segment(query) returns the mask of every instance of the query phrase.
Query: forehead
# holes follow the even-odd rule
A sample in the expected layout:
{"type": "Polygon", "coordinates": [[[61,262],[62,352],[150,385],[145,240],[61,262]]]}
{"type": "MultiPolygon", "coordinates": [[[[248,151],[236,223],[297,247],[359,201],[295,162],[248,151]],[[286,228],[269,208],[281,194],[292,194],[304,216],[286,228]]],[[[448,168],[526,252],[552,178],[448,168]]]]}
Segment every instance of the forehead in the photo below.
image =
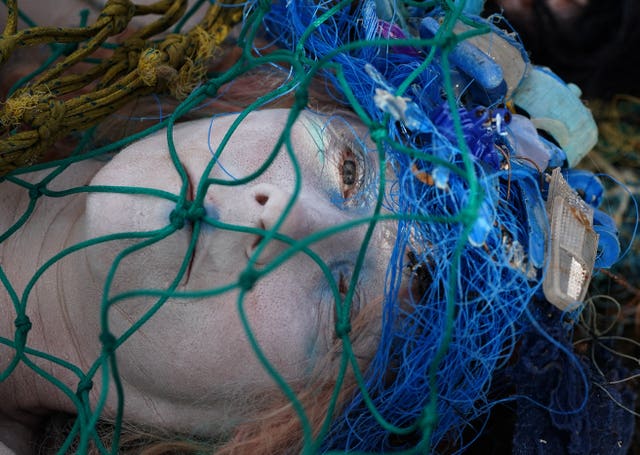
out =
{"type": "MultiPolygon", "coordinates": [[[[304,110],[295,115],[288,109],[266,109],[252,112],[245,115],[236,113],[225,114],[177,125],[175,129],[175,142],[186,151],[209,150],[200,157],[208,160],[214,157],[225,165],[233,163],[246,165],[262,163],[275,151],[277,160],[282,164],[283,160],[290,161],[287,156],[288,152],[294,153],[302,166],[312,165],[319,155],[336,144],[348,144],[368,153],[373,164],[378,162],[375,145],[369,137],[368,128],[352,114],[347,112],[337,112],[330,114],[319,113],[309,110],[304,110]]],[[[159,146],[165,148],[166,144],[156,142],[159,146]]],[[[164,137],[158,137],[161,142],[164,137]]]]}
{"type": "Polygon", "coordinates": [[[228,134],[236,140],[241,140],[250,142],[267,138],[278,138],[288,131],[291,135],[292,139],[305,134],[324,133],[331,131],[341,130],[348,131],[362,140],[372,144],[368,136],[368,129],[354,114],[347,111],[338,111],[331,113],[320,113],[308,109],[301,111],[296,115],[289,109],[278,108],[253,111],[246,115],[235,113],[221,114],[207,120],[210,124],[211,139],[220,137],[228,134]],[[251,132],[251,137],[243,134],[251,132]]]}

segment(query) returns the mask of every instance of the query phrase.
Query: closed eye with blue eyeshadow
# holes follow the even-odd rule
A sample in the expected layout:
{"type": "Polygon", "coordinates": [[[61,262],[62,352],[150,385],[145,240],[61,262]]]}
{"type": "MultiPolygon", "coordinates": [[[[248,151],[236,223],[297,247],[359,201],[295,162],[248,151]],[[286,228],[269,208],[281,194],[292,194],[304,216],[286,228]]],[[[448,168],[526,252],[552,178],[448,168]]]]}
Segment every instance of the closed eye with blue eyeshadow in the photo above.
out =
{"type": "Polygon", "coordinates": [[[353,321],[365,304],[366,303],[360,291],[360,277],[363,273],[362,270],[359,277],[353,276],[353,263],[350,261],[343,260],[328,264],[332,274],[332,279],[338,293],[337,297],[332,291],[332,286],[327,282],[323,283],[321,298],[321,310],[319,313],[321,323],[328,340],[333,340],[337,338],[335,330],[335,326],[339,319],[338,306],[349,310],[347,321],[353,321]],[[357,280],[351,300],[347,303],[345,300],[353,280],[357,280]]]}

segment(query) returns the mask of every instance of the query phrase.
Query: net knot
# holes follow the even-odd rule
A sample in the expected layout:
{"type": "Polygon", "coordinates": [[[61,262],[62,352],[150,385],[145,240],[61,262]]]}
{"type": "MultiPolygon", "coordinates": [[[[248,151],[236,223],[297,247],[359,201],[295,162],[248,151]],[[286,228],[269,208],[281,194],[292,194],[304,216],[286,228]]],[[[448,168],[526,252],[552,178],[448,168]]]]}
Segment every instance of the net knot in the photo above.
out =
{"type": "Polygon", "coordinates": [[[84,376],[78,384],[77,388],[76,393],[79,396],[85,392],[89,392],[93,387],[94,384],[92,380],[84,376]]]}
{"type": "Polygon", "coordinates": [[[186,212],[186,218],[191,221],[194,222],[198,220],[203,218],[206,214],[205,209],[200,205],[194,204],[196,203],[191,203],[188,208],[186,212]]]}
{"type": "Polygon", "coordinates": [[[108,0],[102,11],[98,20],[105,18],[112,24],[112,30],[111,34],[117,34],[123,31],[127,26],[135,14],[135,5],[129,0],[108,0]]]}
{"type": "Polygon", "coordinates": [[[225,37],[228,35],[228,26],[220,23],[218,27],[212,34],[199,25],[195,26],[188,34],[189,43],[192,50],[190,53],[192,53],[197,61],[207,62],[215,54],[216,46],[223,42],[225,37]]]}
{"type": "Polygon", "coordinates": [[[219,88],[219,84],[218,84],[212,80],[211,79],[204,87],[206,96],[212,98],[217,96],[219,88]]]}
{"type": "Polygon", "coordinates": [[[140,53],[136,69],[140,78],[145,85],[152,87],[156,87],[160,81],[164,81],[175,85],[181,73],[171,66],[171,56],[161,50],[149,48],[140,53]],[[169,64],[166,62],[169,58],[169,64]]]}
{"type": "Polygon", "coordinates": [[[112,354],[115,350],[117,340],[114,335],[108,332],[103,332],[99,337],[99,339],[102,344],[103,348],[103,352],[107,354],[112,354]]]}
{"type": "MultiPolygon", "coordinates": [[[[169,88],[172,95],[179,99],[185,99],[206,77],[207,66],[211,61],[219,43],[214,36],[209,33],[200,26],[196,26],[187,36],[182,38],[180,45],[183,54],[179,56],[181,62],[176,75],[170,81],[169,88]]],[[[222,43],[222,38],[218,41],[222,43]]]]}
{"type": "Polygon", "coordinates": [[[27,315],[21,314],[15,319],[14,324],[18,333],[22,334],[23,336],[27,334],[32,328],[32,324],[27,315]]]}
{"type": "Polygon", "coordinates": [[[149,48],[142,52],[138,61],[137,72],[143,83],[148,86],[156,86],[158,77],[157,67],[162,62],[160,50],[149,48]]]}
{"type": "Polygon", "coordinates": [[[460,41],[456,34],[451,34],[442,36],[436,45],[442,49],[446,51],[450,51],[454,49],[454,47],[458,45],[460,41]]]}
{"type": "Polygon", "coordinates": [[[345,320],[347,321],[338,321],[335,325],[335,329],[336,335],[338,338],[342,338],[346,336],[350,333],[352,328],[349,320],[345,320]]]}
{"type": "Polygon", "coordinates": [[[259,273],[256,269],[249,267],[242,272],[239,276],[238,282],[238,286],[242,289],[246,291],[251,290],[261,275],[259,273]]]}
{"type": "Polygon", "coordinates": [[[381,143],[384,140],[388,137],[388,133],[385,127],[381,125],[375,125],[370,128],[370,136],[373,141],[377,144],[381,143]]]}
{"type": "Polygon", "coordinates": [[[66,107],[64,101],[51,98],[49,98],[44,105],[39,105],[38,109],[25,113],[24,118],[26,123],[30,123],[33,127],[37,129],[39,136],[42,140],[47,140],[54,135],[61,129],[61,125],[66,113],[66,107]]]}
{"type": "Polygon", "coordinates": [[[206,214],[206,212],[202,205],[196,204],[190,201],[185,201],[183,204],[178,206],[171,212],[169,217],[171,225],[177,230],[182,229],[185,225],[187,220],[193,222],[203,218],[206,214]]]}
{"type": "Polygon", "coordinates": [[[175,68],[179,67],[183,63],[189,42],[187,36],[180,34],[169,34],[160,45],[159,50],[168,56],[167,64],[172,67],[175,68]]]}
{"type": "Polygon", "coordinates": [[[44,194],[45,185],[37,184],[30,188],[28,192],[30,200],[35,200],[37,199],[44,194]]]}
{"type": "Polygon", "coordinates": [[[179,230],[183,228],[185,224],[186,210],[182,207],[178,207],[170,213],[169,219],[172,226],[177,230],[179,230]]]}

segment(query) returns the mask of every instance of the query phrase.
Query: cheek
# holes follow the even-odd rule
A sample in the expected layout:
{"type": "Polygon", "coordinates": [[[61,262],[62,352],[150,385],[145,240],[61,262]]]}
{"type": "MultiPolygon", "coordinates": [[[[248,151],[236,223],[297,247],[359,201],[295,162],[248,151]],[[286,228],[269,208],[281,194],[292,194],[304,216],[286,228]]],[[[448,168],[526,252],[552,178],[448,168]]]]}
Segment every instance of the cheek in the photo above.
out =
{"type": "Polygon", "coordinates": [[[320,302],[316,296],[320,294],[306,283],[299,267],[295,268],[298,273],[293,274],[294,267],[288,267],[284,264],[275,276],[268,277],[246,298],[244,305],[251,328],[261,348],[280,373],[289,377],[295,377],[309,370],[325,348],[325,344],[320,342],[320,333],[324,326],[319,309],[320,302]]]}
{"type": "MultiPolygon", "coordinates": [[[[226,293],[213,299],[187,302],[168,302],[126,343],[118,350],[121,375],[145,394],[164,397],[168,390],[176,390],[184,400],[203,400],[213,405],[218,396],[229,396],[246,387],[270,387],[274,384],[271,376],[265,369],[252,347],[250,338],[254,339],[260,351],[279,375],[289,382],[306,377],[312,370],[319,355],[315,352],[317,339],[317,317],[308,295],[288,291],[289,284],[279,280],[265,279],[246,295],[240,306],[249,326],[250,337],[240,319],[237,292],[226,293]],[[189,372],[189,381],[184,382],[185,372],[189,372]]],[[[112,321],[112,327],[126,329],[130,319],[112,321]]]]}
{"type": "Polygon", "coordinates": [[[175,194],[179,194],[181,182],[171,164],[157,158],[155,169],[140,165],[140,159],[133,154],[126,156],[125,151],[108,164],[95,176],[90,185],[124,187],[124,193],[114,192],[92,192],[87,198],[84,222],[84,235],[87,240],[103,239],[86,250],[92,274],[102,282],[119,254],[127,248],[134,249],[119,265],[113,289],[119,291],[140,287],[156,287],[165,286],[175,277],[177,266],[182,260],[188,245],[189,235],[187,228],[169,235],[170,215],[176,204],[168,199],[145,194],[134,194],[138,188],[153,188],[175,194]],[[149,245],[137,249],[136,245],[142,246],[145,241],[149,245]]]}

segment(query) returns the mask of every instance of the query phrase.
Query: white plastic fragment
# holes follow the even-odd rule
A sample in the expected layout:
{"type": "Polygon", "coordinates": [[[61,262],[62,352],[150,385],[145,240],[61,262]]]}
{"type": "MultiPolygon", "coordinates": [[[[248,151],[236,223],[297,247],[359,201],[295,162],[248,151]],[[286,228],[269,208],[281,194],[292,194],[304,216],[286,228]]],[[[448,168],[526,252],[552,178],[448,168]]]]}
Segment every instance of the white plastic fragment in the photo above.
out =
{"type": "Polygon", "coordinates": [[[406,114],[410,98],[406,97],[395,96],[387,90],[379,88],[375,88],[374,102],[378,108],[384,112],[388,113],[392,116],[394,120],[404,122],[406,123],[407,119],[406,114]]]}
{"type": "Polygon", "coordinates": [[[543,283],[543,289],[546,299],[557,307],[564,311],[571,311],[579,307],[584,300],[591,278],[597,252],[598,235],[593,229],[593,211],[566,182],[561,173],[560,169],[556,168],[552,172],[546,207],[550,220],[550,247],[548,268],[543,283]]]}

